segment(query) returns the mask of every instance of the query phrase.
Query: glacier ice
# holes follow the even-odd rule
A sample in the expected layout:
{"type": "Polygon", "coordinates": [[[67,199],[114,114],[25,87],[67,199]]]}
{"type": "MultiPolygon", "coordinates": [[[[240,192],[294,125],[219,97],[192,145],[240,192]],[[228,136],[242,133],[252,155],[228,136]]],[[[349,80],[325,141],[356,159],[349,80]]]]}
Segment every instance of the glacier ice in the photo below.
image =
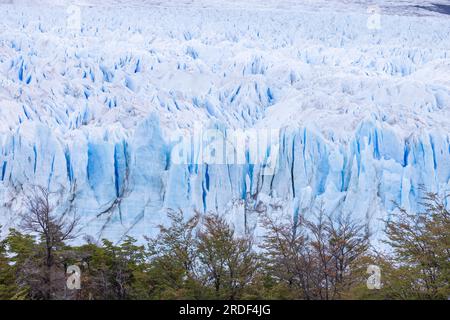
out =
{"type": "Polygon", "coordinates": [[[139,5],[139,11],[134,5],[81,6],[81,30],[67,29],[66,6],[43,7],[0,3],[0,204],[0,224],[13,226],[16,220],[11,210],[20,203],[14,196],[25,184],[33,183],[50,187],[77,185],[77,206],[87,234],[118,239],[125,234],[141,237],[164,220],[166,208],[206,211],[226,211],[238,229],[244,228],[244,207],[251,201],[277,202],[292,215],[306,214],[313,203],[322,202],[328,211],[347,212],[370,222],[376,232],[380,220],[395,214],[395,202],[409,210],[418,211],[422,185],[429,190],[444,193],[450,190],[450,20],[443,15],[432,14],[428,16],[384,14],[379,29],[371,30],[366,27],[368,17],[365,11],[308,10],[308,6],[289,11],[289,0],[277,6],[267,1],[263,7],[205,5],[193,6],[170,4],[163,6],[148,1],[139,5]],[[242,150],[240,160],[221,163],[205,160],[202,151],[209,147],[208,137],[193,134],[197,127],[229,138],[234,130],[250,133],[276,130],[277,136],[268,143],[256,146],[236,143],[233,147],[242,150]],[[269,158],[276,162],[276,169],[269,173],[267,163],[269,158]],[[175,161],[176,152],[184,143],[189,147],[180,149],[182,162],[175,161]]]}

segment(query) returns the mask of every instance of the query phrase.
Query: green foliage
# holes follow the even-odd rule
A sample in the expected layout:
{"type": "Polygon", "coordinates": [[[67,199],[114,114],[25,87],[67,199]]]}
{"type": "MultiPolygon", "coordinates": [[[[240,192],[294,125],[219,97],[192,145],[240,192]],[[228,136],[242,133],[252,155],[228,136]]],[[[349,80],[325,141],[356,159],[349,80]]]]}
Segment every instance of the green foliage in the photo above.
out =
{"type": "Polygon", "coordinates": [[[136,240],[130,237],[126,237],[124,241],[119,245],[115,245],[111,242],[107,240],[103,240],[101,245],[97,245],[90,243],[80,247],[75,248],[75,255],[78,259],[79,265],[81,265],[82,277],[81,281],[83,285],[81,289],[80,298],[87,299],[125,299],[148,298],[146,285],[148,282],[146,258],[146,253],[143,246],[136,245],[136,240]]]}
{"type": "Polygon", "coordinates": [[[383,265],[385,270],[383,273],[385,277],[383,293],[386,298],[397,299],[448,299],[450,295],[450,214],[445,205],[445,199],[433,193],[427,193],[423,199],[424,212],[417,214],[411,214],[400,208],[400,213],[392,220],[386,223],[387,244],[392,248],[392,253],[379,257],[379,263],[383,265]]]}
{"type": "MultiPolygon", "coordinates": [[[[187,219],[181,210],[167,212],[171,223],[159,227],[159,233],[142,245],[134,238],[126,237],[118,243],[105,240],[95,243],[91,241],[79,246],[72,246],[61,239],[49,246],[49,239],[37,232],[35,237],[11,228],[0,244],[0,299],[257,299],[446,299],[450,296],[449,281],[450,216],[443,199],[429,193],[424,199],[424,213],[411,214],[402,209],[394,220],[386,222],[386,244],[390,247],[387,254],[371,252],[364,226],[346,216],[327,216],[320,210],[318,215],[309,214],[310,220],[300,217],[295,220],[278,218],[262,213],[259,218],[265,230],[259,249],[254,249],[254,238],[250,234],[238,235],[223,216],[215,214],[197,214],[187,219]],[[366,287],[367,266],[373,264],[381,268],[382,289],[370,290],[366,287]],[[81,271],[81,290],[69,290],[66,286],[66,268],[70,265],[78,265],[81,271]]],[[[58,228],[51,227],[52,232],[59,234],[58,228]]]]}
{"type": "MultiPolygon", "coordinates": [[[[1,241],[0,244],[0,300],[4,300],[13,298],[14,294],[17,290],[17,287],[15,283],[14,268],[10,263],[10,259],[8,258],[7,245],[6,241],[1,241]]],[[[0,228],[1,231],[1,225],[0,228]]]]}
{"type": "Polygon", "coordinates": [[[258,265],[257,257],[252,248],[252,238],[245,236],[236,236],[233,230],[223,217],[213,214],[204,217],[203,229],[199,231],[197,250],[200,270],[203,283],[205,283],[212,298],[217,299],[241,299],[248,285],[253,282],[258,265]]]}
{"type": "Polygon", "coordinates": [[[196,238],[195,231],[199,222],[199,215],[197,214],[186,221],[182,211],[176,211],[168,210],[168,217],[172,223],[168,226],[159,225],[159,234],[153,239],[147,238],[149,256],[151,260],[150,275],[154,299],[198,299],[204,297],[196,273],[195,265],[197,257],[196,246],[196,238]]]}
{"type": "Polygon", "coordinates": [[[294,220],[287,218],[275,218],[268,215],[263,216],[262,221],[264,228],[268,231],[264,236],[261,248],[264,254],[264,266],[268,278],[272,279],[269,292],[270,297],[288,299],[344,299],[349,291],[358,283],[364,280],[362,270],[364,266],[363,259],[366,255],[368,250],[368,239],[363,225],[351,220],[349,216],[326,216],[320,207],[318,213],[309,220],[301,216],[294,220]]]}
{"type": "Polygon", "coordinates": [[[2,255],[5,267],[1,269],[0,276],[2,287],[5,286],[7,290],[3,291],[2,299],[15,299],[19,300],[31,298],[30,291],[30,283],[36,274],[36,272],[31,267],[38,251],[38,246],[32,236],[25,235],[14,229],[10,229],[7,237],[1,242],[1,246],[5,253],[2,255]]]}

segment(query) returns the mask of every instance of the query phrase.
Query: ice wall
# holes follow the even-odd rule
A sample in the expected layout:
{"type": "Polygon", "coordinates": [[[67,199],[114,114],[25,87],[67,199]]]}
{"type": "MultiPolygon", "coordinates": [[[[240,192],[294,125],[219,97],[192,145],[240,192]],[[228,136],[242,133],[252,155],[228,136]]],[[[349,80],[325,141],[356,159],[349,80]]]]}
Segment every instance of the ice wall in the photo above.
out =
{"type": "Polygon", "coordinates": [[[450,20],[437,17],[383,16],[379,30],[367,29],[367,14],[292,12],[284,10],[184,9],[154,7],[142,11],[131,8],[81,8],[81,30],[68,29],[65,6],[45,9],[0,5],[2,17],[0,32],[0,179],[0,224],[14,225],[14,209],[20,209],[20,201],[14,197],[23,185],[34,183],[54,188],[77,184],[77,206],[87,234],[118,239],[126,233],[138,236],[151,233],[154,226],[165,221],[165,208],[181,208],[187,212],[226,211],[238,227],[242,228],[244,202],[275,201],[292,215],[309,214],[311,204],[322,202],[328,211],[347,212],[370,222],[376,232],[380,220],[395,214],[395,202],[409,210],[417,210],[422,186],[428,190],[444,193],[450,190],[450,20]],[[192,136],[197,124],[204,130],[213,129],[227,137],[227,130],[276,130],[277,134],[271,142],[256,149],[245,145],[243,162],[215,163],[201,156],[209,142],[192,136]],[[180,137],[189,137],[189,151],[185,162],[175,161],[174,150],[179,147],[180,137]],[[276,160],[274,172],[268,172],[267,160],[271,157],[276,160]]]}

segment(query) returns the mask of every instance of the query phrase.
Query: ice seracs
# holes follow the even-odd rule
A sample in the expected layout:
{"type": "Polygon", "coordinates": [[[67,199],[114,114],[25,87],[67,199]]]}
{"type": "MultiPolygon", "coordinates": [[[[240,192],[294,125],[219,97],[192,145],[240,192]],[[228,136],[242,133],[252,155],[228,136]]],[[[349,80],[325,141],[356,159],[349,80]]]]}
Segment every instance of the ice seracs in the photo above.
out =
{"type": "MultiPolygon", "coordinates": [[[[16,219],[11,215],[21,202],[13,196],[25,184],[33,183],[49,187],[77,185],[77,206],[87,234],[119,240],[125,233],[139,237],[150,233],[157,224],[164,222],[166,209],[226,212],[239,230],[255,226],[255,216],[249,216],[249,207],[264,203],[295,216],[310,213],[311,205],[323,203],[325,210],[350,213],[369,222],[376,233],[380,221],[395,213],[395,203],[416,212],[422,188],[443,193],[450,191],[450,21],[444,16],[383,15],[380,29],[367,29],[367,12],[315,11],[306,5],[298,10],[222,6],[193,7],[156,5],[150,1],[148,5],[131,3],[107,7],[81,6],[81,30],[68,30],[66,6],[48,7],[1,5],[0,56],[0,224],[13,225],[16,219]],[[231,132],[242,130],[251,138],[251,132],[277,131],[277,137],[254,148],[248,136],[245,143],[232,145],[231,149],[244,146],[243,161],[219,163],[204,157],[204,150],[212,152],[212,137],[195,136],[197,125],[205,132],[215,132],[229,142],[231,132]],[[187,162],[173,161],[181,137],[188,137],[187,162]]],[[[273,8],[274,4],[266,2],[265,8],[273,8]]]]}

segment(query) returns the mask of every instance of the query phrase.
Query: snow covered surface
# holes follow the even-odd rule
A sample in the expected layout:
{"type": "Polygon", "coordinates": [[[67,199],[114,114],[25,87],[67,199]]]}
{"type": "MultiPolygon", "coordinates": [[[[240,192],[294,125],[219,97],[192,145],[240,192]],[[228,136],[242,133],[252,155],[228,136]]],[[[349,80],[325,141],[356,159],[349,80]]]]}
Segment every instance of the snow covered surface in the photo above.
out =
{"type": "Polygon", "coordinates": [[[375,232],[379,231],[381,220],[395,213],[394,201],[409,210],[417,210],[421,187],[443,193],[450,191],[450,15],[444,14],[449,2],[397,1],[372,2],[364,1],[174,1],[90,1],[66,2],[0,0],[0,206],[0,224],[11,226],[18,220],[11,212],[21,204],[14,196],[22,186],[31,183],[55,188],[76,183],[78,212],[83,218],[84,232],[95,237],[118,239],[125,234],[136,236],[151,233],[154,225],[165,222],[166,208],[181,208],[186,211],[226,211],[238,230],[244,228],[246,202],[256,204],[261,200],[292,215],[308,214],[313,204],[323,203],[327,211],[350,212],[359,218],[368,220],[375,232]],[[204,155],[210,146],[210,135],[222,134],[231,141],[232,151],[242,147],[243,161],[216,161],[204,155]],[[240,129],[260,137],[269,132],[276,135],[260,144],[249,138],[242,144],[231,135],[240,129]]]}

